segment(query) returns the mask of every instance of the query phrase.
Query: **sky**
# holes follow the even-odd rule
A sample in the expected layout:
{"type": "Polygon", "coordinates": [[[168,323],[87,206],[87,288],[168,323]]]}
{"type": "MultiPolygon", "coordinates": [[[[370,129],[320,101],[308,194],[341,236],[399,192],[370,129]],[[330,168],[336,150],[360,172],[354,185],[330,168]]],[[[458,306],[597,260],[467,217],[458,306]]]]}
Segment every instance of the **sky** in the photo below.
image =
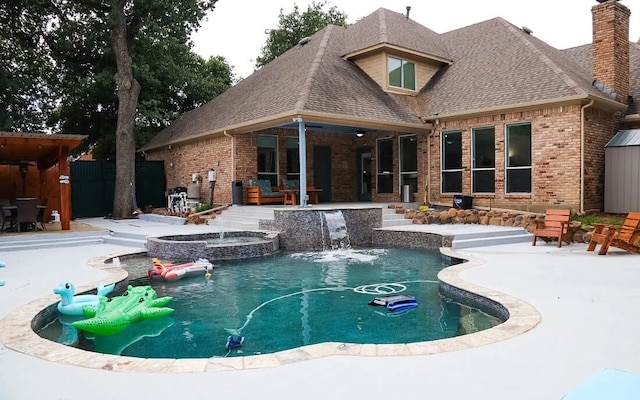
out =
{"type": "MultiPolygon", "coordinates": [[[[591,6],[598,4],[595,0],[407,0],[401,2],[395,0],[330,0],[328,4],[347,14],[347,23],[353,23],[381,7],[404,14],[407,6],[411,6],[410,18],[437,33],[443,33],[496,17],[501,17],[519,27],[524,26],[532,30],[534,36],[559,49],[569,48],[590,43],[592,32],[591,6]]],[[[277,28],[280,9],[285,15],[292,12],[295,4],[299,5],[299,11],[304,12],[312,1],[299,0],[219,0],[214,11],[203,21],[200,29],[193,34],[194,51],[204,57],[223,56],[233,68],[237,77],[247,78],[254,70],[255,61],[267,39],[266,30],[277,28]]],[[[637,42],[640,37],[640,0],[627,0],[621,2],[631,9],[630,39],[637,42]]]]}

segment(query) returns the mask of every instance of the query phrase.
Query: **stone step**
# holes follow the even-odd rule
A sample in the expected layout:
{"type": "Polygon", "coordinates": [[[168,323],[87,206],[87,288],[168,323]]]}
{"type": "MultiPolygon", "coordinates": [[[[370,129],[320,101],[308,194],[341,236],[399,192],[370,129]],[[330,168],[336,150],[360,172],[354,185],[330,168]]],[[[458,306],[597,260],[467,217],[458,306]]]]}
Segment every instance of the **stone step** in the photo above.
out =
{"type": "Polygon", "coordinates": [[[225,219],[220,217],[218,217],[209,221],[207,225],[215,226],[221,228],[233,230],[259,230],[259,220],[251,221],[246,219],[244,220],[238,220],[231,218],[227,218],[225,219]]]}
{"type": "Polygon", "coordinates": [[[115,233],[103,230],[98,231],[76,232],[62,233],[58,232],[54,233],[42,233],[34,235],[20,235],[3,237],[0,243],[0,251],[5,251],[48,248],[54,248],[105,243],[145,249],[146,247],[146,236],[139,234],[120,232],[115,233]]]}
{"type": "Polygon", "coordinates": [[[89,234],[85,235],[73,234],[48,234],[17,236],[3,238],[0,244],[0,251],[6,251],[49,248],[61,248],[73,246],[96,244],[104,243],[105,231],[99,231],[98,234],[89,234]]]}
{"type": "Polygon", "coordinates": [[[408,225],[412,225],[412,220],[408,219],[384,219],[383,217],[382,226],[382,227],[403,226],[408,225]]]}
{"type": "Polygon", "coordinates": [[[111,244],[120,245],[129,247],[133,247],[142,249],[146,249],[146,245],[147,241],[146,237],[138,237],[141,235],[125,234],[114,234],[112,233],[103,237],[104,243],[111,244]]]}
{"type": "Polygon", "coordinates": [[[524,243],[533,241],[533,235],[522,228],[513,228],[500,231],[480,233],[479,232],[471,233],[455,234],[452,245],[453,249],[465,249],[475,247],[480,247],[493,246],[503,244],[524,243]]]}

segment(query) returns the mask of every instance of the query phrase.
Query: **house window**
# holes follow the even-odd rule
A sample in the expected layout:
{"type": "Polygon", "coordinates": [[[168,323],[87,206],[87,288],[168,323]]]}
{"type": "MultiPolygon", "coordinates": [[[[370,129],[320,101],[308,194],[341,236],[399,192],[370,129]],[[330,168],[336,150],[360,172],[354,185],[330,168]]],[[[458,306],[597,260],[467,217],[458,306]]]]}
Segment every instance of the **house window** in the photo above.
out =
{"type": "Polygon", "coordinates": [[[485,128],[477,128],[472,130],[472,185],[474,193],[495,193],[495,127],[487,127],[485,128]]]}
{"type": "Polygon", "coordinates": [[[411,193],[417,193],[417,171],[418,167],[417,156],[417,139],[416,135],[408,135],[399,137],[400,183],[401,187],[408,184],[411,188],[411,193]]]}
{"type": "Polygon", "coordinates": [[[416,79],[415,64],[405,60],[389,57],[388,60],[389,86],[411,90],[416,91],[416,79]]]}
{"type": "Polygon", "coordinates": [[[448,132],[442,132],[441,139],[442,137],[441,172],[441,189],[442,193],[462,193],[462,131],[450,131],[448,132]]]}
{"type": "Polygon", "coordinates": [[[531,123],[524,123],[522,124],[506,125],[506,193],[531,193],[532,182],[532,148],[531,123]]]}
{"type": "Polygon", "coordinates": [[[377,193],[393,193],[393,142],[391,138],[386,139],[377,139],[377,193]]]}
{"type": "Polygon", "coordinates": [[[299,160],[299,146],[297,137],[287,137],[286,143],[287,145],[287,180],[299,180],[300,176],[299,170],[300,166],[299,160]]]}
{"type": "Polygon", "coordinates": [[[278,168],[278,160],[277,153],[278,155],[277,137],[273,136],[259,135],[257,138],[257,153],[258,179],[263,179],[270,180],[272,186],[276,186],[278,183],[278,178],[277,174],[278,168]]]}

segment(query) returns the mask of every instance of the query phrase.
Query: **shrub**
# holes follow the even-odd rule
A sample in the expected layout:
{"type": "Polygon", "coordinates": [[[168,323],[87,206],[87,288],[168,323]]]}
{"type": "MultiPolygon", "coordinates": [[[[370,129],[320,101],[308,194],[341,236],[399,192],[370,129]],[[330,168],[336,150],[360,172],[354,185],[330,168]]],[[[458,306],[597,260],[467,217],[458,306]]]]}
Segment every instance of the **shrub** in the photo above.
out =
{"type": "Polygon", "coordinates": [[[196,204],[195,208],[195,212],[197,213],[208,210],[212,208],[211,204],[207,202],[200,202],[196,204]]]}

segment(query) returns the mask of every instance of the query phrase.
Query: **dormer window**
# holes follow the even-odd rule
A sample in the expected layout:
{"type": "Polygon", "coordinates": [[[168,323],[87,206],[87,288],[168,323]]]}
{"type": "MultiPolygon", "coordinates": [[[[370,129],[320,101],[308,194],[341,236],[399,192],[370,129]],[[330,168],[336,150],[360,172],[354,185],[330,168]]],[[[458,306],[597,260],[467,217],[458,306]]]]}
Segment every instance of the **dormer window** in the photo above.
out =
{"type": "Polygon", "coordinates": [[[388,74],[389,86],[392,87],[415,91],[416,89],[416,69],[414,63],[405,60],[392,57],[388,57],[388,74]]]}

